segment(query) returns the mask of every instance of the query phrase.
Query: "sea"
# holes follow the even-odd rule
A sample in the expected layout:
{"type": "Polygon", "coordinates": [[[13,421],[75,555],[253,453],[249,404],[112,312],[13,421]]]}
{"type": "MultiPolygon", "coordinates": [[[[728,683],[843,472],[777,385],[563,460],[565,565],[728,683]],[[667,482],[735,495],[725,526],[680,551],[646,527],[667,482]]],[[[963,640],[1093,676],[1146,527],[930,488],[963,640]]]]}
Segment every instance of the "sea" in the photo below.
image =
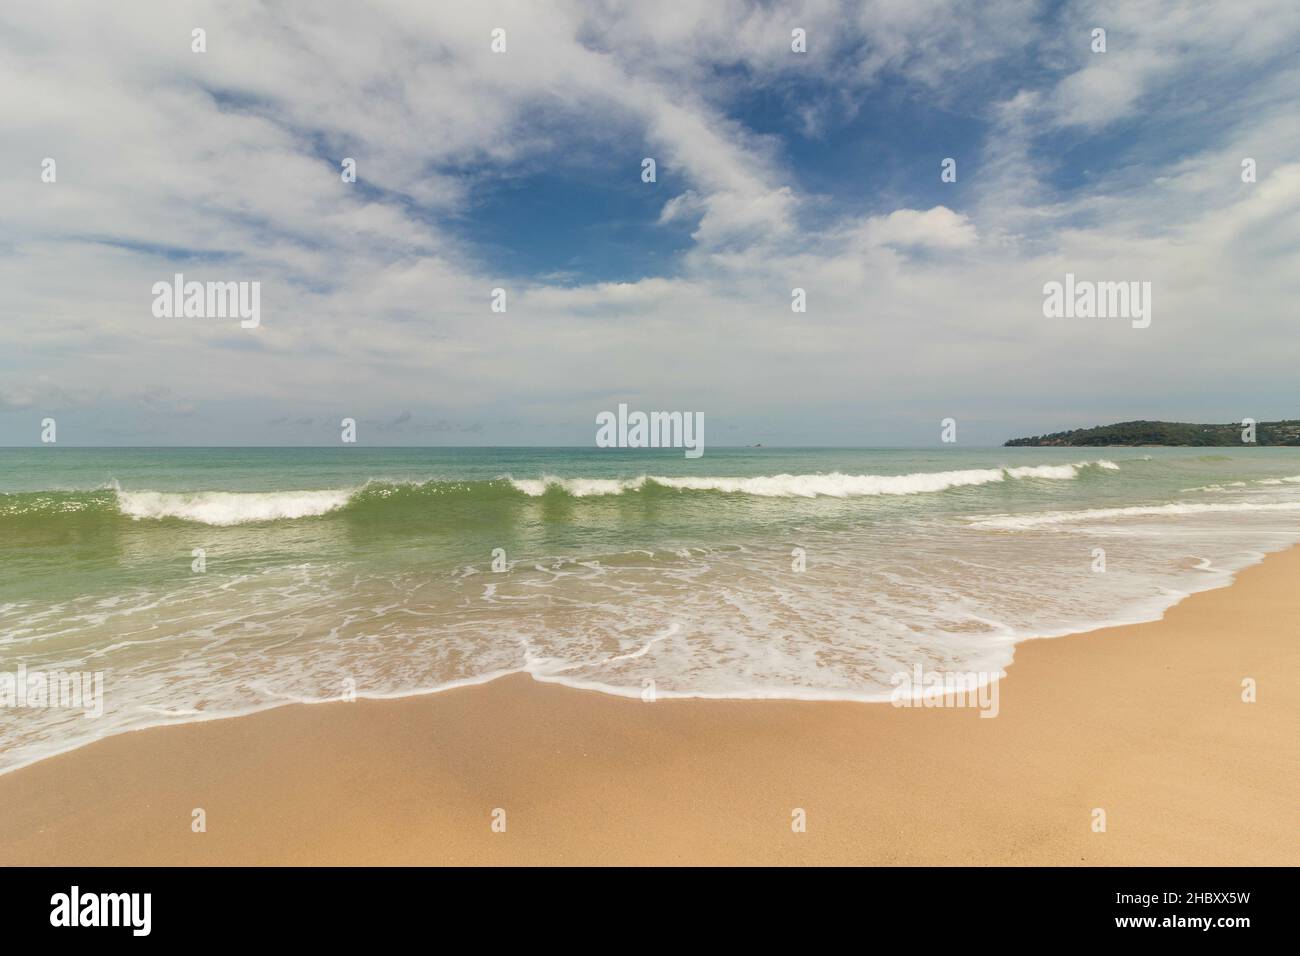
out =
{"type": "Polygon", "coordinates": [[[1154,619],[1189,593],[1226,585],[1237,571],[1294,542],[1300,532],[1300,448],[710,449],[699,459],[660,449],[475,448],[85,449],[51,447],[0,449],[0,706],[6,673],[12,698],[0,710],[0,773],[114,734],[151,726],[234,716],[290,703],[429,694],[518,672],[546,682],[649,700],[676,697],[884,701],[904,670],[1001,673],[1020,641],[1154,619]],[[14,698],[18,675],[99,674],[103,711],[14,698]]]}

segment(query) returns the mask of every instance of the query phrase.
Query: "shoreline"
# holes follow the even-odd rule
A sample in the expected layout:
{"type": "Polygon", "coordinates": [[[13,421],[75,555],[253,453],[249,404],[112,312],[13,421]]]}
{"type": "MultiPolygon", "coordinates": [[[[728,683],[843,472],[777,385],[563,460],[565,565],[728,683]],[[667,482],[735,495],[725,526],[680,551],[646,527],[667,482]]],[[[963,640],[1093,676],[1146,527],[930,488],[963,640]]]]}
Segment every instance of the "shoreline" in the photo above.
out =
{"type": "MultiPolygon", "coordinates": [[[[1197,594],[1232,587],[1242,572],[1258,565],[1271,556],[1300,546],[1292,543],[1275,550],[1258,550],[1257,557],[1234,569],[1204,568],[1213,578],[1205,587],[1184,591],[1150,615],[1139,613],[1128,619],[1102,622],[1079,629],[1061,629],[1010,639],[1011,658],[1005,666],[1010,666],[1019,647],[1031,642],[1080,636],[1121,627],[1134,627],[1163,620],[1170,610],[1197,594]]],[[[522,669],[511,669],[460,679],[430,688],[384,694],[357,694],[357,700],[383,702],[425,697],[492,683],[506,678],[519,677],[576,691],[638,701],[641,691],[535,673],[522,669]]],[[[122,729],[106,736],[76,743],[11,767],[0,767],[0,778],[114,737],[166,728],[245,718],[287,707],[327,705],[339,703],[341,699],[290,700],[266,704],[235,713],[200,714],[185,718],[122,729]]],[[[807,702],[865,705],[889,704],[892,698],[883,692],[879,695],[851,697],[828,692],[822,695],[775,692],[769,696],[743,692],[714,695],[659,691],[657,696],[663,700],[694,701],[728,701],[764,703],[807,702]]],[[[1279,532],[1295,538],[1300,532],[1279,532]]]]}
{"type": "Polygon", "coordinates": [[[1300,864],[1300,702],[1288,699],[1300,678],[1300,642],[1290,625],[1300,608],[1290,583],[1300,572],[1300,548],[1292,547],[1236,572],[1231,584],[1191,593],[1154,621],[1019,642],[999,688],[1001,713],[993,720],[962,708],[895,708],[874,702],[661,698],[653,704],[514,674],[433,694],[296,705],[116,734],[0,775],[0,864],[831,863],[1300,864]],[[1242,703],[1241,680],[1257,680],[1258,702],[1242,703]],[[807,832],[790,830],[795,809],[806,812],[807,832]],[[207,832],[190,829],[196,808],[206,812],[207,832]],[[1091,830],[1096,808],[1107,813],[1106,833],[1091,830]],[[496,809],[506,812],[506,833],[491,830],[496,809]]]}

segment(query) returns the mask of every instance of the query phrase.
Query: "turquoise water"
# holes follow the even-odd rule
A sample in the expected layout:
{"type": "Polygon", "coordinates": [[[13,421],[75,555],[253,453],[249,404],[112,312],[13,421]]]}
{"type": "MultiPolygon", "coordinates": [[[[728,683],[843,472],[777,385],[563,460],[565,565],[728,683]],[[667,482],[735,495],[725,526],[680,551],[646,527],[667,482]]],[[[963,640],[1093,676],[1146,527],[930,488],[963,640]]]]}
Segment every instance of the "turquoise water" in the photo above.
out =
{"type": "Polygon", "coordinates": [[[1293,541],[1300,530],[1300,451],[1292,449],[710,450],[698,460],[679,451],[567,449],[50,449],[0,449],[0,673],[37,669],[103,673],[104,713],[91,719],[69,708],[0,708],[0,771],[105,735],[148,725],[242,713],[287,702],[422,693],[519,670],[550,681],[640,697],[650,681],[659,695],[879,700],[889,697],[891,675],[914,666],[995,672],[1009,663],[1016,641],[1157,616],[1184,594],[1226,582],[1234,571],[1293,541]]]}

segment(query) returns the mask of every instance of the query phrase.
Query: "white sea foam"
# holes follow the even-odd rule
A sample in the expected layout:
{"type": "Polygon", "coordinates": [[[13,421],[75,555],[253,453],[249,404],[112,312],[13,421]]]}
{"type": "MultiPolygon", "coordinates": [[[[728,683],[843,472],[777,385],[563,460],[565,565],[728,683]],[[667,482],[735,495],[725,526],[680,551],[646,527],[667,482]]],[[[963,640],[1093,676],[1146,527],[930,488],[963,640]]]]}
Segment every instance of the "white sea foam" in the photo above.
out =
{"type": "Polygon", "coordinates": [[[119,509],[123,514],[136,519],[154,519],[175,518],[219,526],[321,515],[346,505],[352,493],[349,489],[331,490],[268,492],[200,492],[178,493],[150,491],[116,491],[119,509]]]}
{"type": "Polygon", "coordinates": [[[764,497],[849,497],[933,493],[957,487],[976,486],[1013,479],[1071,480],[1077,477],[1083,468],[1094,467],[1104,470],[1118,470],[1119,466],[1106,460],[1070,464],[1029,466],[915,473],[903,475],[851,475],[839,473],[734,477],[701,476],[693,477],[644,476],[625,480],[545,477],[541,479],[511,479],[511,484],[518,490],[531,496],[541,496],[554,487],[576,497],[617,495],[642,489],[647,482],[672,489],[686,491],[713,491],[764,497]]]}
{"type": "Polygon", "coordinates": [[[510,483],[515,489],[533,497],[542,496],[553,487],[575,497],[618,495],[626,491],[635,491],[643,487],[647,479],[645,475],[634,479],[561,478],[549,476],[539,479],[511,479],[510,483]]]}
{"type": "MultiPolygon", "coordinates": [[[[1217,483],[1191,488],[1183,489],[1184,492],[1223,492],[1233,488],[1241,488],[1248,487],[1251,482],[1241,481],[1233,481],[1225,483],[1217,483]]],[[[1252,484],[1275,486],[1300,483],[1300,476],[1287,476],[1289,477],[1258,479],[1252,484]]]]}
{"type": "Polygon", "coordinates": [[[1056,511],[1014,515],[968,516],[973,525],[980,528],[1013,531],[1092,521],[1104,521],[1116,519],[1152,517],[1172,517],[1188,515],[1240,512],[1289,512],[1300,513],[1300,502],[1253,503],[1241,502],[1237,503],[1173,503],[1164,505],[1090,509],[1075,511],[1056,511]]]}

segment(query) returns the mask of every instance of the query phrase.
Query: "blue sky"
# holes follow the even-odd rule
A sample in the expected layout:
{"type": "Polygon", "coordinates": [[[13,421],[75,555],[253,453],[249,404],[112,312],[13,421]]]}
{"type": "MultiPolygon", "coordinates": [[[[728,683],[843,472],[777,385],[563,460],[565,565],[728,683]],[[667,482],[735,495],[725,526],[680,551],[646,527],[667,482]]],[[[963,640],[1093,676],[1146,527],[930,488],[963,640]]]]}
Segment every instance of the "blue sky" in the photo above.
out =
{"type": "Polygon", "coordinates": [[[437,4],[391,1],[361,10],[342,4],[175,3],[108,9],[90,2],[0,12],[3,219],[0,223],[0,444],[37,444],[42,418],[57,419],[61,444],[335,444],[342,417],[357,419],[362,444],[591,444],[596,413],[618,406],[704,412],[717,443],[936,445],[941,417],[957,418],[962,443],[995,444],[1015,435],[1138,417],[1220,421],[1296,417],[1294,320],[1300,261],[1299,9],[1277,1],[1195,8],[1165,2],[957,4],[938,0],[640,5],[620,2],[437,4]],[[1098,281],[1151,281],[1153,324],[1043,318],[1042,286],[1068,272],[1098,281]],[[196,281],[261,282],[262,323],[153,316],[151,286],[179,272],[196,281]],[[357,159],[358,182],[340,180],[342,158],[357,159]],[[944,157],[957,159],[957,183],[939,180],[944,157]],[[806,289],[808,312],[790,312],[794,287],[806,289]],[[490,311],[492,289],[507,289],[507,312],[490,311]],[[791,52],[792,29],[806,30],[808,53],[791,52]],[[645,156],[657,160],[657,183],[640,181],[645,156]],[[506,52],[490,50],[492,29],[506,30],[506,52]],[[45,158],[57,160],[57,181],[41,182],[45,158]],[[206,52],[190,49],[193,29],[206,30],[206,52]],[[1106,52],[1090,49],[1096,27],[1106,29],[1106,52]],[[1245,157],[1257,163],[1256,182],[1240,178],[1245,157]]]}

